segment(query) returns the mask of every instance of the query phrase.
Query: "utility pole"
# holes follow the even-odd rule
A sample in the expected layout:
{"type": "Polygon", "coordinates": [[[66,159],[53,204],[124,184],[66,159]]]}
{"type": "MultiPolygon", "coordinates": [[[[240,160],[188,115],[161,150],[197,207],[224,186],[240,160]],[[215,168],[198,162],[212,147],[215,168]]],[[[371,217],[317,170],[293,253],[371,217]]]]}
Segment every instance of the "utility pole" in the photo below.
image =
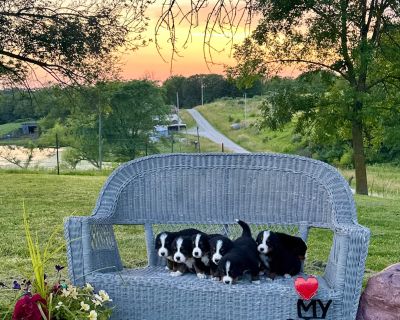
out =
{"type": "Polygon", "coordinates": [[[246,127],[247,115],[247,94],[245,91],[244,96],[244,111],[245,125],[246,127]]]}
{"type": "Polygon", "coordinates": [[[204,103],[204,89],[203,78],[201,78],[201,104],[203,107],[204,103]]]}
{"type": "Polygon", "coordinates": [[[99,113],[99,133],[98,131],[99,139],[98,143],[99,145],[98,149],[99,155],[98,153],[99,163],[99,168],[101,171],[102,167],[102,120],[100,106],[98,107],[99,113]]]}
{"type": "Polygon", "coordinates": [[[180,130],[180,124],[179,109],[179,94],[177,90],[176,95],[176,105],[177,109],[178,125],[178,133],[180,130]]]}

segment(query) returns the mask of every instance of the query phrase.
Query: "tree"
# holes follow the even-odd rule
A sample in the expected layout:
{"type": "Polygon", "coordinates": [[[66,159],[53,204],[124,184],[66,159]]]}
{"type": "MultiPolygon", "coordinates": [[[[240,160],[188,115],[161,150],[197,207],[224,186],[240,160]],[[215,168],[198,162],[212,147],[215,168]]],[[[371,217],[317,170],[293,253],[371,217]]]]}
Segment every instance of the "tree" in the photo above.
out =
{"type": "Polygon", "coordinates": [[[11,1],[0,1],[0,80],[4,84],[10,83],[27,84],[28,73],[36,73],[39,68],[49,74],[57,81],[62,83],[71,82],[85,82],[107,76],[113,70],[115,60],[114,51],[123,47],[133,49],[143,44],[142,33],[147,24],[144,13],[149,1],[143,0],[106,0],[102,1],[90,0],[80,0],[76,1],[62,0],[43,1],[39,0],[19,0],[11,1]]]}
{"type": "MultiPolygon", "coordinates": [[[[171,105],[176,105],[177,103],[177,93],[179,97],[179,99],[183,99],[183,95],[182,90],[183,84],[186,79],[185,77],[181,76],[171,76],[163,82],[163,87],[165,91],[165,95],[167,103],[171,105]]],[[[185,107],[182,103],[182,101],[180,101],[180,106],[178,107],[185,107]]]]}
{"type": "Polygon", "coordinates": [[[143,80],[135,80],[124,84],[112,96],[110,102],[111,109],[104,120],[104,125],[105,139],[112,148],[112,152],[120,160],[124,161],[132,159],[139,155],[141,151],[144,151],[145,145],[148,141],[149,134],[153,129],[154,125],[158,124],[169,113],[169,109],[165,104],[162,90],[151,81],[143,80]]]}
{"type": "Polygon", "coordinates": [[[289,64],[294,64],[307,70],[330,70],[339,76],[347,83],[348,89],[346,94],[350,104],[342,119],[348,119],[350,124],[351,136],[355,167],[356,185],[356,191],[360,194],[368,194],[364,147],[365,135],[366,116],[372,91],[379,86],[391,86],[400,79],[400,68],[379,68],[384,64],[392,65],[396,63],[399,55],[389,55],[387,51],[390,39],[392,48],[399,48],[398,34],[400,26],[400,5],[399,1],[375,0],[364,0],[352,1],[346,0],[310,1],[306,0],[286,1],[260,0],[257,5],[263,16],[256,29],[253,37],[259,44],[264,46],[264,63],[281,66],[289,64]]]}

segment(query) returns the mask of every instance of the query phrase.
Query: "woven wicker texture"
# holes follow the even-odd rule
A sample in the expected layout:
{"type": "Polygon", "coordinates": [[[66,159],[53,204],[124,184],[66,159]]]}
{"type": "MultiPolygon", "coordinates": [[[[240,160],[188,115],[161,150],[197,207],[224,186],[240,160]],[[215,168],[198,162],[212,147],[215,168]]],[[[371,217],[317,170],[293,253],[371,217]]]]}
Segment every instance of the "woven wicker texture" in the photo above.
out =
{"type": "Polygon", "coordinates": [[[113,172],[105,184],[100,194],[92,216],[69,218],[65,224],[65,233],[68,243],[68,260],[71,280],[78,285],[88,281],[97,287],[108,291],[115,304],[113,319],[181,319],[192,315],[200,319],[264,319],[278,320],[297,319],[296,305],[298,297],[293,288],[293,279],[263,280],[260,285],[251,284],[245,280],[232,287],[187,275],[177,278],[169,276],[153,249],[155,234],[163,230],[172,230],[194,227],[210,233],[223,233],[234,239],[240,234],[240,227],[234,224],[234,218],[240,218],[251,224],[253,235],[267,227],[299,235],[306,241],[309,227],[329,228],[334,234],[333,241],[324,274],[320,279],[320,288],[316,298],[326,301],[333,300],[326,319],[355,319],[369,241],[369,230],[358,224],[354,201],[347,183],[333,167],[321,162],[297,156],[270,154],[172,154],[147,157],[126,163],[113,172]],[[144,234],[137,236],[137,246],[132,249],[140,252],[147,252],[148,267],[136,269],[124,269],[113,230],[113,225],[144,225],[144,234]]]}

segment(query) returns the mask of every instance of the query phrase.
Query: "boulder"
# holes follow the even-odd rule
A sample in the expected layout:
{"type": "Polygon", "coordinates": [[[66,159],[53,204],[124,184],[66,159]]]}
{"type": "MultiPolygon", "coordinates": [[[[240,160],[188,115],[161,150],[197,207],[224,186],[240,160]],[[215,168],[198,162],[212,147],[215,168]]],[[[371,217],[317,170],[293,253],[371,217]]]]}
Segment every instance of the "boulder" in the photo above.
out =
{"type": "Polygon", "coordinates": [[[239,130],[241,128],[241,124],[239,123],[234,123],[230,125],[231,129],[235,130],[239,130]]]}
{"type": "Polygon", "coordinates": [[[356,320],[400,320],[400,262],[385,269],[379,273],[373,276],[369,279],[366,287],[361,297],[356,320]]]}

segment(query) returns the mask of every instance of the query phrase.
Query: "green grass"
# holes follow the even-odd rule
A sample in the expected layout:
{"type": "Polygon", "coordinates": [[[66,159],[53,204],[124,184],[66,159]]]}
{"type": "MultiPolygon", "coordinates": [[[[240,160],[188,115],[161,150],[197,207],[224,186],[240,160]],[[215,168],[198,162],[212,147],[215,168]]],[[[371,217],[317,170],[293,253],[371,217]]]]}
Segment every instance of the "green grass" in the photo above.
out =
{"type": "Polygon", "coordinates": [[[8,123],[0,125],[0,136],[7,134],[15,130],[16,130],[21,127],[21,123],[8,123]]]}
{"type": "MultiPolygon", "coordinates": [[[[400,167],[386,164],[384,165],[377,165],[367,166],[368,186],[369,194],[374,195],[378,197],[393,198],[400,198],[400,167]]],[[[340,170],[347,180],[352,176],[354,176],[354,170],[347,169],[340,170]]],[[[353,178],[352,183],[352,187],[355,188],[355,181],[353,178]]]]}
{"type": "Polygon", "coordinates": [[[179,114],[182,120],[182,122],[186,124],[187,129],[191,128],[196,126],[196,122],[193,118],[188,112],[188,111],[184,109],[180,109],[179,114]]]}
{"type": "MultiPolygon", "coordinates": [[[[157,150],[158,148],[158,153],[194,153],[199,151],[196,148],[197,136],[181,133],[175,133],[174,136],[174,142],[172,147],[172,140],[168,138],[161,141],[156,144],[157,150]]],[[[200,137],[200,152],[221,152],[221,146],[204,137],[200,137]]]]}
{"type": "MultiPolygon", "coordinates": [[[[1,228],[0,255],[1,259],[0,270],[0,281],[10,286],[14,279],[21,280],[32,276],[31,268],[24,236],[22,213],[22,203],[24,202],[30,218],[32,232],[37,234],[40,242],[44,245],[54,230],[57,230],[54,244],[58,245],[64,243],[62,227],[64,218],[73,215],[88,215],[93,208],[102,185],[107,177],[103,175],[60,175],[38,172],[26,172],[0,171],[0,222],[1,228]]],[[[400,236],[400,199],[385,199],[373,197],[356,196],[360,224],[371,228],[372,235],[367,265],[368,275],[381,270],[387,266],[400,261],[400,248],[397,243],[400,236]]],[[[136,250],[132,249],[132,244],[142,239],[140,227],[126,226],[116,228],[116,236],[120,245],[121,253],[126,266],[142,265],[145,261],[143,246],[136,250]]],[[[312,230],[309,239],[309,252],[308,259],[316,264],[308,263],[308,270],[318,273],[326,260],[329,252],[331,241],[331,232],[323,230],[312,230]]],[[[6,310],[13,302],[15,298],[11,290],[0,289],[0,312],[6,310]]],[[[54,264],[66,264],[65,250],[61,251],[48,263],[48,273],[51,277],[54,264]]]]}
{"type": "Polygon", "coordinates": [[[260,112],[258,108],[262,101],[262,97],[255,97],[251,99],[247,99],[246,108],[246,120],[244,109],[244,99],[222,99],[212,103],[196,107],[196,108],[215,128],[235,142],[252,152],[267,152],[265,151],[284,153],[294,153],[299,146],[292,141],[292,133],[293,125],[289,124],[281,131],[274,131],[266,129],[260,130],[258,127],[257,122],[259,119],[260,112]],[[230,127],[234,123],[241,123],[242,127],[236,131],[230,127]]]}

